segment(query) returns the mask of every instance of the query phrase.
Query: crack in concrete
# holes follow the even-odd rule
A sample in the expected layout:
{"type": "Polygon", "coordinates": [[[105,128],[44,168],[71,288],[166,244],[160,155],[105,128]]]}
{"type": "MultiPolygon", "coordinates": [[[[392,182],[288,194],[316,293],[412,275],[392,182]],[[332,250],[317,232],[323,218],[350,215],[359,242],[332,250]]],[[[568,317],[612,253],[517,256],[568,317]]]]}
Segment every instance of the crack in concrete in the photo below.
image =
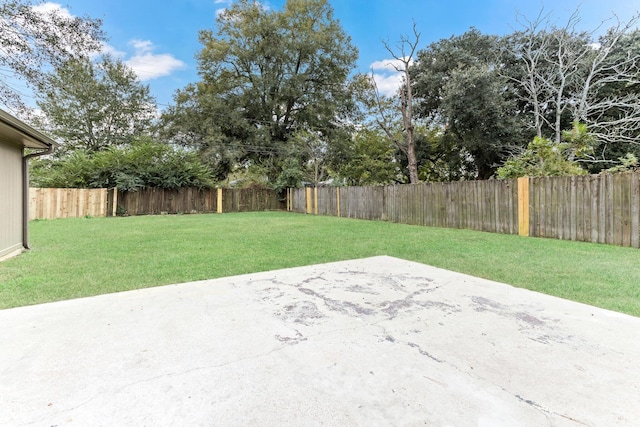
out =
{"type": "MultiPolygon", "coordinates": [[[[463,374],[467,375],[475,380],[481,381],[491,385],[521,402],[530,406],[545,416],[550,425],[554,425],[549,416],[552,415],[561,417],[573,421],[582,425],[588,426],[588,425],[574,418],[545,408],[533,401],[510,391],[504,387],[489,380],[473,372],[462,369],[456,365],[448,361],[439,359],[419,346],[418,344],[410,342],[397,340],[393,337],[381,323],[386,320],[382,320],[378,322],[369,325],[381,328],[385,341],[396,344],[403,344],[418,350],[420,354],[427,357],[436,362],[444,364],[463,374]]],[[[442,383],[425,376],[426,379],[442,384],[442,383]]]]}
{"type": "Polygon", "coordinates": [[[567,419],[585,426],[591,426],[572,417],[557,412],[544,407],[533,401],[513,392],[502,386],[481,376],[474,372],[462,370],[457,366],[452,363],[444,361],[444,363],[461,373],[465,374],[475,379],[491,385],[521,402],[531,407],[545,416],[550,426],[555,425],[550,418],[550,415],[557,416],[567,419]]]}
{"type": "MultiPolygon", "coordinates": [[[[184,370],[185,371],[169,372],[139,380],[123,385],[115,389],[106,390],[95,394],[88,399],[72,407],[58,410],[59,413],[65,413],[70,412],[87,405],[101,396],[106,394],[119,393],[131,387],[165,378],[170,378],[187,374],[194,372],[200,371],[217,369],[243,362],[249,360],[259,359],[280,351],[290,346],[290,343],[286,342],[285,343],[267,352],[245,357],[230,361],[218,364],[196,367],[184,370]]],[[[38,424],[51,416],[44,416],[35,420],[29,421],[25,424],[38,424]]]]}
{"type": "Polygon", "coordinates": [[[390,334],[384,326],[379,324],[389,319],[385,319],[371,324],[370,325],[381,329],[384,337],[383,341],[385,341],[396,344],[400,344],[408,346],[417,349],[420,354],[427,357],[432,360],[439,363],[444,363],[444,360],[439,359],[430,353],[425,350],[419,345],[415,343],[407,341],[398,340],[390,334]]]}
{"type": "Polygon", "coordinates": [[[409,347],[416,348],[419,352],[420,354],[429,358],[439,363],[444,363],[444,360],[439,359],[432,355],[428,352],[424,350],[417,344],[410,342],[406,342],[406,343],[409,347]]]}

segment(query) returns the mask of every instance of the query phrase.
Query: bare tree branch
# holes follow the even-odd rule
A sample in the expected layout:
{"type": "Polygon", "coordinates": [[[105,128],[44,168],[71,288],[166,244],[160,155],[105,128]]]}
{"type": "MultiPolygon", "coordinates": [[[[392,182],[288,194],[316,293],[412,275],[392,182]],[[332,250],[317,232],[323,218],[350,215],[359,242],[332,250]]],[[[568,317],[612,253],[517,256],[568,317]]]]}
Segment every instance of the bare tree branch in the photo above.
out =
{"type": "MultiPolygon", "coordinates": [[[[403,75],[402,85],[398,92],[400,103],[400,107],[403,123],[403,132],[405,135],[405,140],[403,144],[399,144],[393,139],[395,144],[403,147],[400,149],[407,155],[408,163],[409,178],[412,184],[418,183],[419,179],[417,169],[417,161],[415,151],[414,124],[413,123],[413,97],[411,81],[409,70],[411,64],[419,43],[420,36],[415,21],[412,28],[413,32],[412,38],[402,35],[396,45],[395,50],[390,46],[388,42],[382,42],[385,48],[398,63],[392,65],[395,70],[403,75]]],[[[387,129],[382,129],[389,135],[387,129]]]]}

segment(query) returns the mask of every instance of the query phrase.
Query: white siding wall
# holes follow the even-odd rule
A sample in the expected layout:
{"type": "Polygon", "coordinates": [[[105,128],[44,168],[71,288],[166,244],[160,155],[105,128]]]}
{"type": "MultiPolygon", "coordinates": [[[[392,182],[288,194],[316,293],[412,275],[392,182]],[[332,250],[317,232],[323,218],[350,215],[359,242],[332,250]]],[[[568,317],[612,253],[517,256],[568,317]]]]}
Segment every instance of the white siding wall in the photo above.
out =
{"type": "Polygon", "coordinates": [[[8,143],[0,139],[0,257],[1,257],[22,248],[22,214],[23,210],[22,201],[22,148],[16,145],[8,143]]]}

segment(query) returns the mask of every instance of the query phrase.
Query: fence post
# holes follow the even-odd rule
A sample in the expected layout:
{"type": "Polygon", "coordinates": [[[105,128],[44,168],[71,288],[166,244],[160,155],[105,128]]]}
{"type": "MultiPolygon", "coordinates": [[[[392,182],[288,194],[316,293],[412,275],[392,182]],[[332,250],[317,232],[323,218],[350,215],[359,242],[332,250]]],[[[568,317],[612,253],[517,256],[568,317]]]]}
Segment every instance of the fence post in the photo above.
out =
{"type": "Polygon", "coordinates": [[[291,199],[290,194],[291,190],[292,189],[288,188],[286,190],[286,209],[288,213],[291,209],[290,208],[290,203],[291,199]]]}
{"type": "Polygon", "coordinates": [[[112,204],[112,215],[114,218],[117,214],[117,207],[118,191],[117,187],[114,187],[113,189],[112,204]]]}
{"type": "Polygon", "coordinates": [[[517,180],[518,186],[518,210],[519,236],[529,236],[530,215],[529,208],[530,201],[529,186],[529,177],[522,177],[517,180]]]}
{"type": "Polygon", "coordinates": [[[318,209],[318,190],[317,186],[315,187],[314,188],[314,214],[317,215],[318,215],[319,210],[318,209]]]}
{"type": "Polygon", "coordinates": [[[336,187],[336,191],[337,209],[337,217],[339,217],[341,216],[340,205],[340,187],[336,187]]]}
{"type": "Polygon", "coordinates": [[[307,214],[311,214],[312,212],[312,207],[311,188],[306,186],[305,191],[306,213],[307,214]]]}
{"type": "Polygon", "coordinates": [[[222,188],[218,188],[217,191],[217,213],[223,213],[222,202],[222,188]]]}

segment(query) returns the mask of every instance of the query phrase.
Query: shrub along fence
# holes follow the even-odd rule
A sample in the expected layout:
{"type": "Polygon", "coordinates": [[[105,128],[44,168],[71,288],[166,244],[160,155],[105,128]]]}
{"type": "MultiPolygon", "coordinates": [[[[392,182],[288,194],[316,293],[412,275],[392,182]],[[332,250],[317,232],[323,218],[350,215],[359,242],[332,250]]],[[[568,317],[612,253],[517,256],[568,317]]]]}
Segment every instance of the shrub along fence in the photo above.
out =
{"type": "Polygon", "coordinates": [[[99,217],[121,215],[144,215],[189,213],[236,212],[270,210],[285,210],[286,202],[280,199],[276,191],[263,189],[206,189],[184,188],[176,190],[160,189],[144,189],[134,192],[119,191],[115,189],[74,189],[30,188],[29,219],[47,219],[92,216],[99,217]]]}
{"type": "Polygon", "coordinates": [[[603,243],[640,248],[640,173],[630,173],[568,177],[523,178],[516,180],[496,180],[371,187],[328,187],[289,189],[287,209],[291,211],[311,214],[328,215],[420,225],[453,228],[464,228],[482,231],[603,243]]]}

